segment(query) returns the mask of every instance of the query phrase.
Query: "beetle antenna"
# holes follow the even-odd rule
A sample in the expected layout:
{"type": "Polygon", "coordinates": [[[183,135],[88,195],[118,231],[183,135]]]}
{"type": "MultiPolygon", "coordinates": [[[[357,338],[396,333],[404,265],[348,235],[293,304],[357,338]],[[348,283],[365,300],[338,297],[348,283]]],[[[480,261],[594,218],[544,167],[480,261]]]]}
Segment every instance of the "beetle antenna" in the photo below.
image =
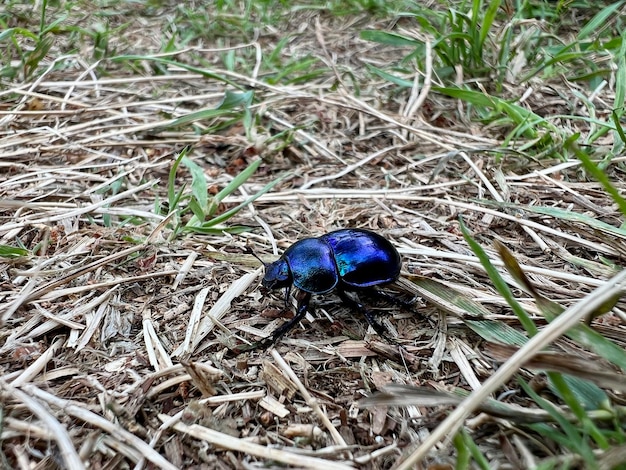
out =
{"type": "Polygon", "coordinates": [[[266,263],[252,250],[248,245],[246,245],[244,250],[247,254],[251,254],[252,255],[257,259],[265,266],[269,265],[266,263]]]}

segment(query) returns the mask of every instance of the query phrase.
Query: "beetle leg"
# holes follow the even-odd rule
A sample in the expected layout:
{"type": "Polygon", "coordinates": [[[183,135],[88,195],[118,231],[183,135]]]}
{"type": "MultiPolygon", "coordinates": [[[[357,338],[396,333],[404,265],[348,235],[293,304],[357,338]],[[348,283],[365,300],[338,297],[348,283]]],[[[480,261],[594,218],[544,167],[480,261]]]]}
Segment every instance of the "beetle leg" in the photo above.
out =
{"type": "Polygon", "coordinates": [[[303,319],[307,312],[311,297],[311,293],[300,291],[298,298],[298,303],[296,315],[290,320],[279,327],[273,332],[272,336],[261,341],[259,347],[266,348],[276,343],[299,322],[303,319]]]}
{"type": "Polygon", "coordinates": [[[407,301],[399,297],[382,290],[372,288],[370,291],[372,296],[376,297],[381,298],[393,304],[397,305],[411,311],[417,299],[415,298],[407,301]]]}
{"type": "Polygon", "coordinates": [[[368,323],[373,327],[377,334],[392,344],[398,344],[395,340],[389,336],[387,330],[376,318],[373,312],[367,308],[358,300],[352,298],[342,289],[338,289],[338,293],[342,301],[351,308],[357,311],[364,316],[368,323]]]}
{"type": "Polygon", "coordinates": [[[289,305],[290,289],[291,286],[287,286],[285,289],[285,308],[288,309],[289,309],[289,305]]]}

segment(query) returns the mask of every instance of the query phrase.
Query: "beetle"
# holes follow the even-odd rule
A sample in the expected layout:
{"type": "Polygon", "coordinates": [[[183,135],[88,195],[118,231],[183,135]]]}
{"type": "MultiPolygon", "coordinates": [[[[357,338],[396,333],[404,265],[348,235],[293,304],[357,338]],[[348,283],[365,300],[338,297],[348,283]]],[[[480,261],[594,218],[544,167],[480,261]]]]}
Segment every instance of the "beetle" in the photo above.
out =
{"type": "Polygon", "coordinates": [[[349,228],[333,231],[319,237],[301,239],[289,247],[278,260],[272,263],[264,263],[265,273],[262,282],[263,287],[270,290],[285,288],[285,301],[287,306],[290,290],[292,285],[299,289],[295,316],[290,320],[275,330],[271,337],[261,342],[261,346],[266,347],[276,342],[296,325],[306,315],[312,295],[324,294],[336,290],[343,303],[362,314],[379,335],[390,341],[385,329],[359,300],[347,293],[368,292],[375,296],[403,304],[407,303],[375,288],[396,281],[400,275],[401,259],[397,250],[389,241],[377,233],[365,229],[349,228]]]}

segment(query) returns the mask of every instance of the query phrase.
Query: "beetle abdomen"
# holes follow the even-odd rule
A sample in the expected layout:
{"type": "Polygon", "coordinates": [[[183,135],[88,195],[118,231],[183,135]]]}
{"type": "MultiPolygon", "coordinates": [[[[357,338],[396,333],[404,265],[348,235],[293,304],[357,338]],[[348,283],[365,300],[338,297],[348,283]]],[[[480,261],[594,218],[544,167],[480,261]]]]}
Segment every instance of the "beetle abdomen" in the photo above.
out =
{"type": "Polygon", "coordinates": [[[363,288],[395,281],[399,277],[401,266],[401,259],[395,247],[383,237],[373,232],[360,229],[342,229],[324,235],[319,238],[328,243],[332,249],[339,276],[345,284],[359,288],[363,288]]]}

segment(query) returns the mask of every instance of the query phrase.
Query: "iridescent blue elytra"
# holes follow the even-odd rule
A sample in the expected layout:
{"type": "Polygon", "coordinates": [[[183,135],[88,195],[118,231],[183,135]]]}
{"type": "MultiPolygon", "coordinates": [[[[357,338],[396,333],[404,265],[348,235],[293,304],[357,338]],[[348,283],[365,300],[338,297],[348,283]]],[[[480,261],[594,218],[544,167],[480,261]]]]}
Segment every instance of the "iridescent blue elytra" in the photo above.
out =
{"type": "Polygon", "coordinates": [[[300,321],[305,314],[312,294],[323,294],[335,289],[343,301],[351,307],[360,311],[379,334],[384,336],[384,330],[369,311],[358,301],[347,295],[345,291],[358,291],[393,282],[400,276],[401,260],[398,252],[390,242],[377,233],[362,229],[342,229],[314,238],[303,239],[290,246],[276,262],[265,265],[266,271],[261,285],[269,289],[287,288],[287,298],[292,284],[303,292],[298,301],[297,311],[294,318],[279,328],[272,336],[272,342],[276,341],[300,321]]]}

